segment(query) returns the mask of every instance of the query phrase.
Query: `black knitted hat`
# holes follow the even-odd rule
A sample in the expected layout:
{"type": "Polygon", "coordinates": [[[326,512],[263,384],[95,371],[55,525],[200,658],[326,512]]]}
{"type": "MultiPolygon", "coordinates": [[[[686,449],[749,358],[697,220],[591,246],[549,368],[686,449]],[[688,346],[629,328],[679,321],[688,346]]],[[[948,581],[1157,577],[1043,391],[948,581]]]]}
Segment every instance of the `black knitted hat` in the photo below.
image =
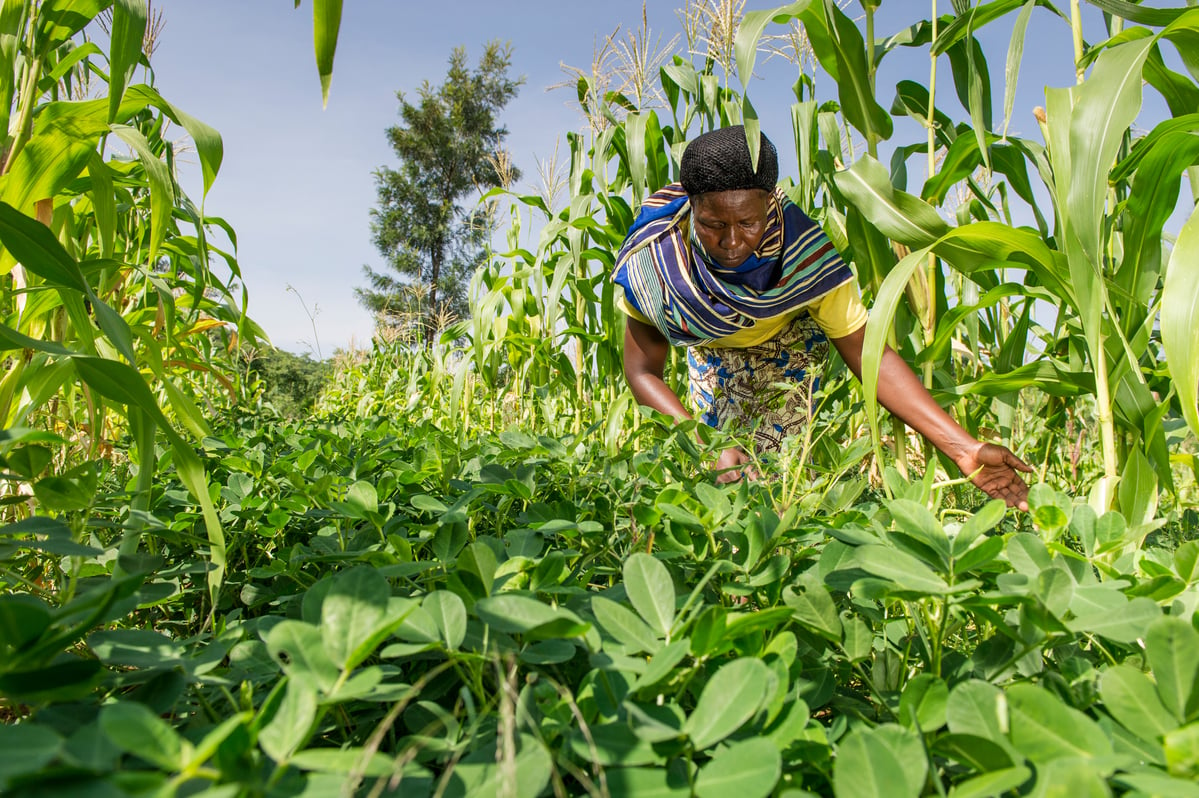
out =
{"type": "Polygon", "coordinates": [[[708,132],[692,140],[683,151],[680,168],[680,181],[685,191],[692,196],[710,192],[759,188],[769,192],[774,190],[778,179],[778,166],[777,151],[765,134],[761,134],[757,172],[752,169],[745,129],[741,124],[708,132]]]}

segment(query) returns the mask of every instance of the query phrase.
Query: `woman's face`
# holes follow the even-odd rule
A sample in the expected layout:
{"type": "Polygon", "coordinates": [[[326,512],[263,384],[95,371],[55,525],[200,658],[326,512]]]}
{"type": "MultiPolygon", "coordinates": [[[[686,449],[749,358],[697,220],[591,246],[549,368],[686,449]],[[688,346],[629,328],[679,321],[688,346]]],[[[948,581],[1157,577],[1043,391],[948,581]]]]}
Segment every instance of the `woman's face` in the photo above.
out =
{"type": "Polygon", "coordinates": [[[712,192],[696,195],[691,198],[692,212],[696,235],[710,257],[725,268],[733,268],[744,262],[756,249],[766,229],[770,193],[760,189],[745,189],[732,191],[712,192]]]}

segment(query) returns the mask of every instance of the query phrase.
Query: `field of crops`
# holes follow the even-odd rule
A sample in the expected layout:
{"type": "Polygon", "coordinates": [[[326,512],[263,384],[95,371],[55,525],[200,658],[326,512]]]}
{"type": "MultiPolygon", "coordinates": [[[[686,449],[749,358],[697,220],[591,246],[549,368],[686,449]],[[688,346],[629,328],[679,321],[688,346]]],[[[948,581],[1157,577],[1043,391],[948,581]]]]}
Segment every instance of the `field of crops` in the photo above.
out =
{"type": "MultiPolygon", "coordinates": [[[[471,312],[426,346],[424,333],[381,335],[371,352],[343,353],[310,414],[288,419],[269,406],[238,353],[263,336],[243,311],[237,258],[208,239],[227,224],[181,192],[164,121],[188,131],[209,189],[221,165],[220,135],[143,84],[132,84],[150,21],[140,0],[5,0],[0,8],[0,111],[7,114],[0,185],[1,346],[0,401],[0,794],[16,796],[622,796],[653,797],[1199,796],[1199,213],[1199,8],[1152,8],[1120,0],[955,2],[921,9],[902,30],[875,31],[876,1],[847,6],[813,0],[746,14],[723,48],[695,41],[650,76],[666,107],[639,106],[643,92],[580,73],[577,97],[589,128],[570,135],[569,202],[498,189],[487,197],[503,246],[471,282],[471,312]],[[800,170],[782,184],[846,253],[871,308],[863,386],[835,359],[826,367],[809,431],[758,465],[764,478],[719,485],[709,469],[726,435],[639,409],[621,378],[623,323],[607,273],[639,201],[674,177],[682,144],[704,130],[758,119],[744,87],[768,36],[795,41],[794,150],[800,170]],[[1036,468],[1027,513],[1005,509],[877,407],[875,376],[887,341],[913,363],[936,398],[976,437],[1004,442],[1036,468]],[[1005,135],[1028,24],[1056,25],[1080,67],[1047,92],[1038,141],[1005,135]],[[930,81],[886,84],[880,64],[898,47],[929,54],[930,81]],[[1003,80],[992,80],[976,30],[1015,18],[1003,80]],[[1147,131],[1134,127],[1146,91],[1163,96],[1171,115],[1147,131]],[[1110,39],[1084,42],[1082,15],[1102,17],[1110,39]]],[[[314,1],[317,62],[327,90],[341,2],[314,1]]],[[[667,377],[685,385],[685,357],[676,350],[667,377]]]]}

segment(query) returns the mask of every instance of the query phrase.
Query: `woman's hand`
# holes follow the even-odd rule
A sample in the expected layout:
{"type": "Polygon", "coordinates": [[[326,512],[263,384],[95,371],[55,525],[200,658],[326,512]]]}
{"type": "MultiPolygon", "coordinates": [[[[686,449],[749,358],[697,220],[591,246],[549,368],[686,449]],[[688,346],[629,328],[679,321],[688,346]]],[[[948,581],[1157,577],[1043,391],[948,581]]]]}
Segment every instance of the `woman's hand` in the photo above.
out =
{"type": "Polygon", "coordinates": [[[1002,499],[1011,507],[1016,507],[1023,511],[1028,511],[1028,487],[1017,472],[1033,473],[1034,469],[1020,459],[1005,446],[988,443],[979,443],[976,447],[961,454],[954,460],[965,476],[973,476],[973,484],[993,498],[1002,499]]]}
{"type": "Polygon", "coordinates": [[[743,476],[750,479],[756,479],[758,474],[747,454],[740,447],[732,446],[723,450],[717,461],[715,468],[717,475],[716,481],[722,485],[739,481],[743,476]]]}

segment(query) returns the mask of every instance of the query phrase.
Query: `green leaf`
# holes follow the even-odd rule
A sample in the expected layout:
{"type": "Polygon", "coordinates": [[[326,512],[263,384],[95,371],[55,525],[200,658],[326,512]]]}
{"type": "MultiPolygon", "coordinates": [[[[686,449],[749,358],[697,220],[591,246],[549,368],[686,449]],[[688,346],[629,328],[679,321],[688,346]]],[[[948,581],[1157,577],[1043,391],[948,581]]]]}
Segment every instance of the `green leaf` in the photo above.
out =
{"type": "Polygon", "coordinates": [[[89,463],[61,475],[44,477],[33,484],[34,495],[42,506],[51,511],[60,513],[87,510],[95,499],[97,487],[97,475],[94,467],[89,463]]]}
{"type": "Polygon", "coordinates": [[[347,671],[357,666],[372,652],[366,648],[372,641],[381,642],[379,628],[383,624],[390,626],[398,625],[398,620],[386,618],[391,590],[387,580],[372,567],[359,566],[332,576],[330,587],[321,605],[321,632],[330,660],[341,669],[347,671]]]}
{"type": "Polygon", "coordinates": [[[837,745],[833,774],[834,795],[838,798],[917,798],[922,794],[928,768],[928,762],[921,739],[916,733],[893,724],[888,724],[872,728],[857,728],[852,731],[837,745]]]}
{"type": "Polygon", "coordinates": [[[696,782],[695,791],[698,798],[725,798],[734,794],[740,798],[766,798],[773,790],[781,774],[782,760],[778,749],[769,739],[757,738],[735,743],[718,751],[712,759],[700,769],[696,782]]]}
{"type": "Polygon", "coordinates": [[[30,24],[37,29],[35,49],[39,56],[45,56],[48,52],[64,43],[89,24],[94,18],[111,4],[112,0],[47,0],[38,10],[38,15],[30,24]]]}
{"type": "Polygon", "coordinates": [[[1157,742],[1167,733],[1177,726],[1177,721],[1163,705],[1151,680],[1145,674],[1128,664],[1121,664],[1109,668],[1104,671],[1100,680],[1100,695],[1108,712],[1124,727],[1146,741],[1157,742]]]}
{"type": "Polygon", "coordinates": [[[145,0],[117,0],[113,5],[110,29],[109,84],[109,122],[115,121],[125,90],[142,54],[142,47],[147,25],[147,5],[145,0]]]}
{"type": "Polygon", "coordinates": [[[1164,26],[1170,24],[1187,11],[1183,7],[1170,9],[1149,7],[1125,0],[1086,0],[1091,4],[1110,14],[1138,24],[1154,26],[1164,26]]]}
{"type": "Polygon", "coordinates": [[[0,596],[0,654],[4,654],[6,660],[9,652],[17,650],[39,637],[50,627],[52,620],[51,610],[45,603],[33,596],[20,593],[8,593],[0,596]]]}
{"type": "Polygon", "coordinates": [[[829,591],[813,568],[799,574],[790,587],[784,589],[783,596],[784,603],[793,611],[794,618],[798,623],[828,640],[835,643],[841,640],[841,624],[835,604],[829,591]]]}
{"type": "Polygon", "coordinates": [[[459,556],[457,562],[457,574],[474,596],[481,598],[491,595],[495,580],[495,576],[498,565],[495,552],[484,542],[478,541],[466,547],[459,556]]]}
{"type": "Polygon", "coordinates": [[[958,783],[951,788],[947,798],[996,798],[1015,791],[1032,777],[1032,771],[1023,765],[985,773],[958,783]]]}
{"type": "MultiPolygon", "coordinates": [[[[1199,722],[1194,722],[1183,727],[1172,731],[1165,736],[1164,745],[1167,766],[1171,775],[1190,780],[1192,787],[1199,778],[1199,722]]],[[[1195,793],[1199,794],[1199,789],[1195,789],[1195,793]]]]}
{"type": "Polygon", "coordinates": [[[1135,792],[1125,793],[1129,795],[1150,795],[1156,798],[1199,798],[1199,788],[1196,784],[1194,778],[1186,779],[1174,778],[1155,768],[1148,768],[1131,773],[1118,773],[1114,779],[1120,784],[1132,788],[1135,792]]]}
{"type": "Polygon", "coordinates": [[[414,494],[409,500],[415,509],[440,515],[446,513],[448,507],[439,500],[434,497],[424,494],[414,494]]]}
{"type": "Polygon", "coordinates": [[[636,735],[626,722],[617,721],[588,726],[585,732],[577,727],[570,734],[568,740],[569,747],[580,759],[606,767],[617,766],[635,766],[661,763],[665,758],[655,752],[653,746],[636,735]]]}
{"type": "Polygon", "coordinates": [[[896,533],[906,535],[931,550],[937,557],[937,563],[927,563],[948,569],[951,549],[949,541],[943,529],[925,505],[906,499],[894,499],[887,504],[896,525],[896,533]]]}
{"type": "Polygon", "coordinates": [[[85,294],[89,292],[89,287],[77,263],[60,244],[49,227],[26,215],[6,202],[0,202],[0,241],[13,257],[24,265],[27,269],[55,287],[70,289],[85,294]]]}
{"type": "Polygon", "coordinates": [[[183,648],[165,635],[146,629],[116,629],[96,632],[87,638],[87,645],[104,664],[142,668],[162,668],[182,664],[183,648]]]}
{"type": "Polygon", "coordinates": [[[824,0],[823,4],[810,9],[802,16],[814,54],[827,72],[829,61],[836,65],[838,96],[845,118],[869,140],[890,138],[893,130],[891,117],[875,100],[867,62],[866,46],[858,26],[831,0],[824,0]],[[812,30],[820,31],[814,36],[812,30]]]}
{"type": "Polygon", "coordinates": [[[842,649],[850,662],[859,662],[869,657],[873,651],[874,635],[870,625],[855,615],[847,615],[841,621],[844,638],[842,642],[842,649]]]}
{"type": "Polygon", "coordinates": [[[985,533],[990,531],[1002,521],[1006,511],[1006,504],[1001,498],[990,501],[963,523],[952,542],[951,549],[952,556],[956,559],[961,557],[969,550],[976,539],[985,533]]]}
{"type": "Polygon", "coordinates": [[[436,622],[442,639],[449,650],[456,651],[461,646],[466,634],[467,622],[466,608],[462,600],[458,595],[446,590],[437,590],[428,594],[423,600],[422,607],[436,622]]]}
{"type": "Polygon", "coordinates": [[[0,726],[0,784],[19,776],[35,773],[59,756],[64,741],[48,727],[31,723],[14,724],[9,722],[0,726]]]}
{"type": "Polygon", "coordinates": [[[896,311],[907,284],[916,270],[924,265],[928,249],[919,249],[908,254],[893,268],[877,291],[870,316],[865,331],[861,357],[861,376],[868,420],[878,462],[883,462],[878,423],[878,388],[881,366],[896,311]]]}
{"type": "Polygon", "coordinates": [[[674,759],[668,768],[650,768],[624,767],[612,769],[605,772],[609,795],[613,798],[691,798],[692,792],[688,777],[680,759],[674,759]]]}
{"type": "Polygon", "coordinates": [[[646,139],[647,114],[634,111],[627,115],[624,122],[625,138],[630,176],[632,184],[634,207],[639,205],[647,189],[646,162],[646,139]]]}
{"type": "Polygon", "coordinates": [[[378,496],[376,487],[368,482],[360,480],[354,483],[348,488],[346,496],[346,504],[353,508],[358,513],[357,518],[365,518],[368,513],[378,513],[378,496]]]}
{"type": "MultiPolygon", "coordinates": [[[[1129,601],[1121,601],[1119,607],[1104,607],[1095,611],[1087,612],[1067,621],[1066,626],[1073,632],[1097,634],[1118,642],[1131,643],[1144,636],[1151,623],[1162,617],[1161,608],[1153,601],[1145,597],[1137,597],[1129,601]]],[[[1071,611],[1075,610],[1076,605],[1072,602],[1071,611]]],[[[1075,591],[1077,596],[1082,591],[1075,591]]]]}
{"type": "Polygon", "coordinates": [[[1037,783],[1033,790],[1040,790],[1039,794],[1048,794],[1050,790],[1059,791],[1057,794],[1074,798],[1109,798],[1112,794],[1105,777],[1109,774],[1094,762],[1081,758],[1063,758],[1050,761],[1037,767],[1037,783]]]}
{"type": "Polygon", "coordinates": [[[323,107],[327,107],[328,97],[342,13],[343,0],[313,0],[314,36],[315,57],[321,84],[323,107]]]}
{"type": "Polygon", "coordinates": [[[302,770],[321,773],[348,774],[360,771],[364,776],[378,778],[392,776],[396,765],[392,758],[379,752],[368,754],[363,748],[345,748],[341,749],[323,748],[311,748],[298,752],[291,760],[291,765],[302,770]]]}
{"type": "Polygon", "coordinates": [[[691,645],[689,638],[683,637],[663,647],[654,653],[644,671],[630,689],[635,692],[650,688],[674,674],[677,666],[689,652],[691,645]]]}
{"type": "Polygon", "coordinates": [[[770,673],[768,667],[757,658],[739,658],[720,667],[705,685],[695,708],[684,724],[683,730],[691,739],[696,750],[701,751],[728,737],[755,715],[766,697],[766,689],[770,673]]]}
{"type": "Polygon", "coordinates": [[[295,681],[301,682],[309,689],[327,694],[331,691],[339,676],[339,668],[332,660],[326,650],[320,629],[310,624],[293,620],[283,620],[274,626],[267,635],[265,643],[274,661],[295,681]]]}
{"type": "Polygon", "coordinates": [[[191,755],[192,745],[186,741],[165,721],[144,705],[133,701],[122,701],[105,707],[100,714],[100,725],[108,739],[126,752],[133,754],[167,771],[179,771],[191,755]]]}
{"type": "Polygon", "coordinates": [[[278,763],[283,763],[289,760],[308,738],[316,718],[318,702],[316,693],[308,686],[300,682],[289,680],[284,683],[281,695],[273,701],[268,700],[269,707],[263,707],[261,719],[266,723],[257,733],[257,739],[264,752],[278,763]]]}
{"type": "Polygon", "coordinates": [[[1114,163],[1126,131],[1135,120],[1141,105],[1142,87],[1142,66],[1154,42],[1151,38],[1121,44],[1104,51],[1096,61],[1090,77],[1076,89],[1076,99],[1070,118],[1071,179],[1063,195],[1063,186],[1058,186],[1059,196],[1065,196],[1065,210],[1070,226],[1091,263],[1101,264],[1101,241],[1108,187],[1107,176],[1114,163]]]}
{"type": "Polygon", "coordinates": [[[1038,4],[1038,0],[1027,0],[1022,8],[1017,18],[1011,35],[1005,68],[1004,118],[1002,130],[1004,136],[1006,137],[1014,105],[1015,93],[1018,80],[1025,42],[1025,37],[1028,24],[1033,8],[1038,4]]]}
{"type": "Polygon", "coordinates": [[[641,652],[652,653],[662,646],[661,642],[652,629],[633,612],[621,604],[597,595],[592,597],[591,602],[592,611],[601,629],[628,649],[630,653],[641,652]]]}
{"type": "Polygon", "coordinates": [[[550,781],[554,766],[551,754],[532,736],[521,734],[517,742],[516,755],[509,767],[503,756],[497,756],[494,746],[483,746],[462,759],[452,770],[445,782],[444,798],[496,798],[506,786],[514,796],[538,796],[545,790],[550,781]]]}
{"type": "MultiPolygon", "coordinates": [[[[83,659],[69,655],[62,655],[52,664],[28,670],[12,671],[0,671],[0,695],[20,703],[65,702],[80,699],[91,694],[96,686],[107,673],[100,663],[93,659],[83,659]]],[[[46,641],[41,641],[42,651],[46,649],[46,641]]]]}
{"type": "Polygon", "coordinates": [[[176,203],[174,183],[167,164],[154,153],[144,135],[136,128],[124,125],[115,124],[110,127],[114,133],[133,149],[146,172],[150,187],[151,205],[151,234],[147,259],[149,263],[156,263],[159,251],[166,237],[171,216],[176,203]]]}
{"type": "Polygon", "coordinates": [[[955,686],[949,696],[946,709],[948,727],[953,734],[970,735],[1006,744],[1005,732],[1006,722],[1003,706],[1003,692],[990,683],[979,680],[969,680],[955,686]]]}
{"type": "Polygon", "coordinates": [[[548,625],[562,623],[568,627],[566,631],[573,631],[575,627],[586,627],[572,612],[562,608],[556,608],[529,597],[510,593],[503,593],[477,601],[472,610],[484,623],[501,632],[526,634],[548,625]]]}
{"type": "Polygon", "coordinates": [[[674,621],[676,596],[673,582],[665,565],[659,560],[648,554],[639,551],[629,557],[623,568],[624,587],[634,608],[656,633],[668,638],[674,621]]]}
{"type": "Polygon", "coordinates": [[[846,565],[858,568],[877,578],[889,581],[895,585],[898,590],[923,595],[943,595],[949,588],[945,581],[923,563],[911,555],[892,547],[874,544],[857,547],[846,565]]]}
{"type": "Polygon", "coordinates": [[[1150,463],[1140,448],[1134,448],[1125,459],[1124,472],[1117,489],[1119,510],[1131,527],[1141,526],[1152,521],[1157,509],[1158,486],[1157,477],[1150,463]]]}
{"type": "Polygon", "coordinates": [[[871,156],[864,156],[853,163],[849,169],[836,172],[833,180],[838,190],[884,235],[913,249],[929,246],[949,231],[949,227],[933,207],[915,196],[898,190],[892,185],[886,168],[871,156]]]}
{"type": "Polygon", "coordinates": [[[940,729],[946,722],[949,691],[944,679],[923,672],[911,679],[904,688],[900,698],[899,719],[903,725],[927,733],[940,729]]]}
{"type": "Polygon", "coordinates": [[[1195,209],[1184,224],[1172,251],[1162,291],[1160,322],[1162,343],[1173,384],[1178,393],[1184,417],[1193,434],[1199,435],[1199,338],[1194,333],[1199,327],[1199,209],[1195,209]]]}
{"type": "Polygon", "coordinates": [[[797,16],[810,5],[811,0],[802,0],[771,10],[755,10],[746,12],[737,29],[735,44],[735,52],[737,72],[744,94],[748,89],[753,72],[760,39],[770,21],[784,25],[788,20],[797,16]]]}
{"type": "Polygon", "coordinates": [[[1021,683],[1012,686],[1006,692],[1008,705],[1011,743],[1022,754],[1037,765],[1044,765],[1061,758],[1099,758],[1112,756],[1111,743],[1100,727],[1084,714],[1063,704],[1056,696],[1048,691],[1030,684],[1021,683]]]}
{"type": "Polygon", "coordinates": [[[1199,581],[1199,541],[1194,540],[1183,543],[1175,550],[1173,560],[1175,569],[1181,579],[1189,585],[1199,581]]]}
{"type": "Polygon", "coordinates": [[[1158,693],[1163,704],[1179,722],[1192,719],[1199,708],[1199,634],[1190,623],[1179,617],[1163,617],[1150,624],[1144,634],[1147,658],[1156,680],[1158,693]]]}

